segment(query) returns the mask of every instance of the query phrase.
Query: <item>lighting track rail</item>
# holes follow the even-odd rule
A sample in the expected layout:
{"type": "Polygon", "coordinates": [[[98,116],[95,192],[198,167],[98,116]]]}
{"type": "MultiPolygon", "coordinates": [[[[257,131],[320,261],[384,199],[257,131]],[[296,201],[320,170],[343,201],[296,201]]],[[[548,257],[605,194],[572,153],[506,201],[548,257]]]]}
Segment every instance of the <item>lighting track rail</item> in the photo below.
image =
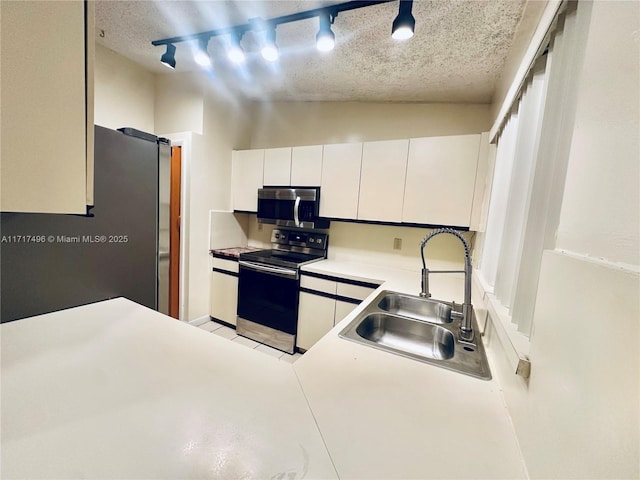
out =
{"type": "MultiPolygon", "coordinates": [[[[276,29],[279,25],[319,17],[319,29],[316,37],[318,50],[327,51],[333,49],[335,42],[335,36],[330,29],[339,13],[352,10],[398,1],[398,0],[368,0],[366,1],[351,1],[268,19],[255,18],[249,19],[248,23],[191,34],[155,40],[150,43],[155,46],[166,46],[166,52],[162,55],[161,62],[171,68],[175,68],[175,44],[185,42],[197,42],[195,58],[200,65],[207,67],[211,65],[207,50],[208,41],[213,37],[226,36],[230,38],[228,52],[230,59],[235,63],[242,63],[245,57],[240,45],[241,40],[244,34],[249,31],[263,32],[263,40],[262,55],[266,60],[275,61],[278,57],[278,52],[276,44],[276,29]]],[[[392,38],[403,40],[412,37],[415,24],[415,20],[411,14],[413,0],[399,0],[400,7],[398,17],[393,21],[392,38]],[[406,30],[400,36],[398,32],[401,28],[406,30]],[[406,31],[408,25],[410,32],[406,31]]]]}

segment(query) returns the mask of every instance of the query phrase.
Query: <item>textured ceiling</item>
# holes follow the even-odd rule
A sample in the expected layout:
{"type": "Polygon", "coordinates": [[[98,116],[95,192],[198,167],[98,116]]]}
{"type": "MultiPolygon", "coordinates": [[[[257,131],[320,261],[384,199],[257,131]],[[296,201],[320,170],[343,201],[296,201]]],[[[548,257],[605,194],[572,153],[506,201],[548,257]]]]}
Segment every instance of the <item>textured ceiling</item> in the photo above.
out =
{"type": "MultiPolygon", "coordinates": [[[[256,36],[250,32],[243,37],[242,45],[249,57],[243,70],[230,66],[223,51],[223,37],[213,38],[209,44],[209,51],[214,61],[212,80],[234,94],[257,100],[442,102],[489,103],[523,11],[525,0],[415,0],[413,6],[416,28],[414,38],[403,42],[394,41],[390,36],[391,24],[398,11],[398,2],[393,2],[340,13],[332,28],[336,36],[336,48],[323,54],[315,49],[315,37],[318,27],[318,18],[280,25],[277,30],[277,42],[282,55],[275,65],[267,65],[260,56],[256,36]]],[[[165,48],[151,46],[151,40],[188,34],[245,23],[249,18],[260,17],[266,19],[341,2],[323,2],[312,0],[246,1],[129,1],[97,0],[96,5],[96,41],[154,72],[163,73],[171,72],[158,61],[165,48]]],[[[176,73],[200,70],[191,58],[193,42],[176,44],[176,73]]]]}

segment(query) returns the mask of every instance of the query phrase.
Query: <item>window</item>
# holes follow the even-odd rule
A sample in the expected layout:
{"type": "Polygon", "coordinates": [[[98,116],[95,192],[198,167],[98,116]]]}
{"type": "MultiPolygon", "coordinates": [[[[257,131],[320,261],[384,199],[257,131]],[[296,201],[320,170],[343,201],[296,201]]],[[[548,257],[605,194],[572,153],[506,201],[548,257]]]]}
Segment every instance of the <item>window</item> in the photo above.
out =
{"type": "Polygon", "coordinates": [[[576,103],[576,85],[582,59],[580,45],[584,43],[588,22],[580,22],[576,3],[569,3],[565,11],[558,17],[555,30],[551,36],[548,50],[537,58],[520,90],[520,94],[497,137],[497,150],[486,230],[479,244],[483,245],[478,274],[489,291],[492,300],[508,313],[508,320],[521,335],[528,337],[531,332],[542,254],[545,248],[552,248],[558,224],[576,103]]]}

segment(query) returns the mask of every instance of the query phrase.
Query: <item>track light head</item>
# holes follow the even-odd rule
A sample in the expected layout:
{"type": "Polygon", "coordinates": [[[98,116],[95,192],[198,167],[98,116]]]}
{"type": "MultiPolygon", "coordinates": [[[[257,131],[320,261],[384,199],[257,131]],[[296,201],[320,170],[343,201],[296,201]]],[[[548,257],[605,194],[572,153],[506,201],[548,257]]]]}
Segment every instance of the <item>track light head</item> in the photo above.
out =
{"type": "Polygon", "coordinates": [[[331,21],[329,13],[319,15],[319,30],[316,36],[316,46],[319,51],[325,52],[333,50],[335,46],[335,35],[331,29],[331,21]]]}
{"type": "Polygon", "coordinates": [[[232,34],[227,54],[230,61],[237,65],[243,64],[246,59],[244,52],[240,44],[242,35],[237,33],[232,34]]]}
{"type": "Polygon", "coordinates": [[[206,68],[211,67],[211,59],[209,55],[207,50],[209,39],[208,37],[206,38],[201,38],[198,42],[198,46],[194,54],[194,59],[196,63],[202,67],[206,68]]]}
{"type": "Polygon", "coordinates": [[[273,62],[277,61],[279,57],[279,52],[275,41],[276,31],[274,26],[272,29],[266,30],[265,35],[265,42],[261,52],[263,58],[268,61],[273,62]]]}
{"type": "Polygon", "coordinates": [[[397,17],[394,20],[392,26],[392,38],[399,40],[405,40],[410,38],[414,35],[415,25],[415,19],[411,13],[413,0],[400,0],[399,12],[397,17]]]}
{"type": "Polygon", "coordinates": [[[162,55],[161,59],[161,63],[170,68],[174,70],[176,66],[175,55],[176,47],[172,44],[166,44],[166,52],[162,55]]]}

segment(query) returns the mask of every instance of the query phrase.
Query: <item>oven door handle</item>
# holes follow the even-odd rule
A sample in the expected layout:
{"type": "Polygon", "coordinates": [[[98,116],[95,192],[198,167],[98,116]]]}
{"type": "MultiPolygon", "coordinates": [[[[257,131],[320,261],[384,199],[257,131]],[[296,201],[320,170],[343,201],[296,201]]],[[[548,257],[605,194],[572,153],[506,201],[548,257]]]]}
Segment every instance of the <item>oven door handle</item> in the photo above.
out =
{"type": "Polygon", "coordinates": [[[299,209],[301,200],[301,196],[297,196],[294,203],[294,208],[293,212],[295,225],[296,227],[300,227],[299,213],[299,209]]]}
{"type": "Polygon", "coordinates": [[[239,261],[239,265],[252,270],[261,272],[271,274],[296,278],[298,277],[298,271],[296,270],[284,268],[273,266],[269,266],[257,263],[245,261],[239,261]]]}

